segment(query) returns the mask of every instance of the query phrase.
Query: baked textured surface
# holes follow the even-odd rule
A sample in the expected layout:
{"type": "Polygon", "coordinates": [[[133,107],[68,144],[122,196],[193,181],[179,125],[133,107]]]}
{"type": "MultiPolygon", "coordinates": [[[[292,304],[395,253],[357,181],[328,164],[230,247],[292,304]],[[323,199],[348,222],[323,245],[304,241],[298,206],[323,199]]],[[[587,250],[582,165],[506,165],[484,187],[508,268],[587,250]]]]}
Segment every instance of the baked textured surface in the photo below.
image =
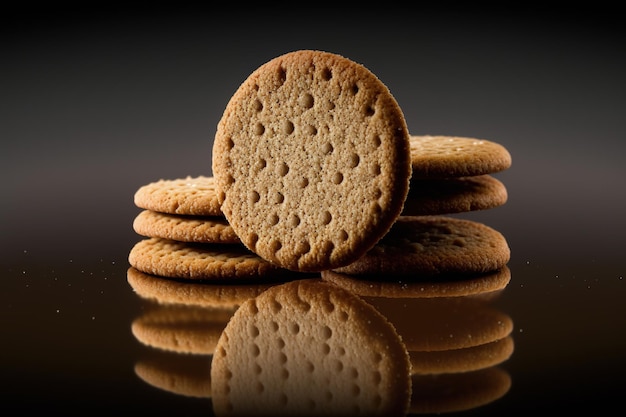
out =
{"type": "Polygon", "coordinates": [[[471,176],[496,173],[510,168],[512,161],[509,151],[499,143],[487,140],[467,137],[432,135],[410,135],[410,145],[411,159],[414,178],[438,178],[471,176]]]}
{"type": "Polygon", "coordinates": [[[410,188],[403,210],[402,215],[435,215],[459,213],[490,209],[504,205],[508,198],[507,189],[501,181],[488,174],[474,176],[454,178],[436,179],[411,179],[410,188]]]}
{"type": "Polygon", "coordinates": [[[137,207],[163,213],[190,215],[215,216],[222,216],[217,198],[214,178],[210,176],[188,176],[184,178],[170,179],[162,179],[142,186],[134,193],[134,202],[137,207]]]}
{"type": "Polygon", "coordinates": [[[291,52],[273,59],[258,68],[244,81],[231,98],[217,127],[213,148],[212,167],[222,211],[244,244],[263,258],[287,269],[302,271],[318,271],[348,264],[370,249],[389,229],[400,213],[408,191],[411,168],[408,129],[400,107],[386,86],[365,67],[339,55],[325,52],[304,50],[291,52]]]}
{"type": "Polygon", "coordinates": [[[405,415],[410,399],[410,365],[407,352],[400,338],[388,321],[370,305],[351,293],[323,281],[310,279],[297,281],[273,287],[255,299],[247,301],[233,316],[220,338],[213,358],[211,374],[213,407],[216,415],[370,415],[405,415]]]}
{"type": "Polygon", "coordinates": [[[138,270],[149,274],[173,278],[204,280],[257,280],[263,277],[263,280],[276,279],[283,277],[294,276],[294,272],[275,266],[247,249],[242,245],[236,245],[196,244],[176,241],[160,238],[146,238],[136,243],[131,249],[129,256],[129,263],[138,270]]]}
{"type": "Polygon", "coordinates": [[[400,216],[389,232],[370,250],[363,256],[349,265],[333,270],[347,274],[374,274],[390,276],[419,277],[438,275],[442,276],[454,274],[475,274],[495,271],[506,265],[510,258],[510,249],[506,240],[501,233],[482,223],[464,219],[445,216],[400,216]]]}
{"type": "Polygon", "coordinates": [[[146,237],[159,237],[184,242],[209,243],[242,243],[223,216],[196,216],[162,213],[150,210],[142,210],[133,221],[133,228],[136,233],[146,237]]]}

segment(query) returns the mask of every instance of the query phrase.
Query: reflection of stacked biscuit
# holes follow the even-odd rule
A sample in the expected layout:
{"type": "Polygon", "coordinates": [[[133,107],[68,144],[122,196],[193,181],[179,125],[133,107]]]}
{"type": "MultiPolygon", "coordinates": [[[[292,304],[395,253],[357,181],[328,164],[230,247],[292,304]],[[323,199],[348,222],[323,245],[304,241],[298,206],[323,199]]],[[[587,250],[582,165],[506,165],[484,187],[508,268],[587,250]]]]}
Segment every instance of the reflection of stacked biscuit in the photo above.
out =
{"type": "Polygon", "coordinates": [[[491,299],[473,296],[461,297],[409,298],[364,297],[370,303],[392,323],[405,344],[410,356],[412,377],[412,396],[410,412],[415,414],[436,413],[465,410],[481,406],[496,400],[508,392],[511,382],[509,374],[498,366],[511,358],[514,348],[512,335],[513,323],[510,317],[490,304],[491,299]]]}

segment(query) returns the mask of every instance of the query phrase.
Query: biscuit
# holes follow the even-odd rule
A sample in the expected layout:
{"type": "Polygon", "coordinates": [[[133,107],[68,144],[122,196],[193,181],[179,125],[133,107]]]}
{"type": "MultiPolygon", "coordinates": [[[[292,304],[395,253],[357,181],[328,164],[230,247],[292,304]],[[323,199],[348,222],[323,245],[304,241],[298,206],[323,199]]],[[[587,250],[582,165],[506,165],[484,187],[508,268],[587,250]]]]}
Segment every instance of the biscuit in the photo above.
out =
{"type": "Polygon", "coordinates": [[[202,308],[194,306],[169,305],[151,309],[134,319],[131,324],[131,332],[139,342],[147,346],[165,351],[188,354],[207,355],[213,354],[218,340],[233,312],[227,310],[202,308]]]}
{"type": "Polygon", "coordinates": [[[153,351],[135,363],[134,372],[138,377],[149,385],[164,391],[187,397],[210,399],[211,393],[210,366],[211,362],[210,357],[199,355],[185,355],[153,351]]]}
{"type": "Polygon", "coordinates": [[[323,271],[320,276],[326,281],[331,282],[360,296],[399,298],[425,298],[466,296],[483,297],[497,294],[507,286],[511,279],[511,271],[506,265],[495,271],[482,274],[468,276],[464,274],[458,277],[448,276],[444,278],[433,276],[423,279],[417,277],[406,280],[399,278],[388,277],[384,274],[377,275],[373,274],[369,276],[344,274],[332,271],[323,271]]]}
{"type": "Polygon", "coordinates": [[[475,346],[465,348],[440,351],[409,351],[413,374],[436,374],[466,372],[474,371],[498,365],[509,359],[513,353],[514,349],[514,342],[512,336],[509,335],[501,339],[475,346]]]}
{"type": "Polygon", "coordinates": [[[508,372],[497,367],[492,367],[471,372],[444,374],[438,375],[427,375],[413,374],[412,379],[413,392],[411,401],[410,414],[441,414],[471,410],[492,403],[507,394],[511,387],[512,381],[508,372]]]}
{"type": "Polygon", "coordinates": [[[439,179],[412,179],[410,183],[410,189],[401,215],[437,215],[467,212],[490,209],[504,205],[508,198],[507,189],[501,181],[490,175],[486,174],[476,176],[439,179]]]}
{"type": "Polygon", "coordinates": [[[144,210],[136,216],[133,222],[133,228],[136,233],[146,237],[156,237],[185,242],[208,243],[240,243],[240,240],[223,216],[194,216],[163,213],[150,210],[144,210]]]}
{"type": "Polygon", "coordinates": [[[184,178],[172,179],[162,179],[142,186],[134,193],[134,202],[137,207],[163,213],[187,215],[212,216],[223,216],[217,197],[214,178],[210,176],[188,176],[184,178]]]}
{"type": "Polygon", "coordinates": [[[195,280],[226,281],[236,280],[253,282],[258,280],[287,279],[291,277],[298,277],[297,273],[276,266],[265,260],[241,245],[229,244],[218,245],[214,244],[197,244],[185,242],[181,242],[160,238],[146,238],[138,242],[131,248],[128,259],[131,266],[142,272],[165,277],[195,280]]]}
{"type": "Polygon", "coordinates": [[[512,161],[509,151],[501,144],[488,140],[456,136],[410,135],[410,149],[413,178],[435,178],[462,177],[496,173],[510,168],[512,161]]]}
{"type": "Polygon", "coordinates": [[[315,279],[295,281],[273,287],[254,299],[246,301],[233,316],[219,340],[213,359],[211,373],[213,406],[216,415],[382,415],[405,415],[410,399],[410,365],[406,349],[397,333],[387,320],[371,306],[355,295],[331,284],[315,279]]]}
{"type": "Polygon", "coordinates": [[[218,125],[213,146],[212,167],[222,211],[245,246],[263,258],[286,269],[315,272],[345,265],[359,258],[387,232],[400,213],[408,192],[411,169],[408,131],[403,113],[388,88],[365,67],[339,55],[320,51],[302,50],[284,54],[260,66],[243,82],[229,101],[218,125]]]}
{"type": "Polygon", "coordinates": [[[501,233],[479,222],[446,216],[400,216],[389,232],[370,250],[363,256],[349,265],[334,269],[334,271],[349,274],[374,274],[390,276],[415,277],[458,274],[477,274],[498,270],[508,263],[510,256],[510,249],[506,240],[501,233]]]}
{"type": "Polygon", "coordinates": [[[513,329],[513,322],[510,316],[490,304],[475,299],[463,297],[422,299],[408,298],[404,299],[374,298],[368,298],[363,299],[373,306],[393,325],[405,344],[409,352],[424,352],[445,351],[467,348],[481,345],[502,339],[510,335],[513,329]]]}
{"type": "Polygon", "coordinates": [[[177,304],[227,309],[235,309],[245,301],[258,295],[277,283],[222,284],[218,283],[207,283],[176,280],[144,273],[130,266],[127,271],[127,281],[135,293],[142,298],[164,305],[177,304]]]}

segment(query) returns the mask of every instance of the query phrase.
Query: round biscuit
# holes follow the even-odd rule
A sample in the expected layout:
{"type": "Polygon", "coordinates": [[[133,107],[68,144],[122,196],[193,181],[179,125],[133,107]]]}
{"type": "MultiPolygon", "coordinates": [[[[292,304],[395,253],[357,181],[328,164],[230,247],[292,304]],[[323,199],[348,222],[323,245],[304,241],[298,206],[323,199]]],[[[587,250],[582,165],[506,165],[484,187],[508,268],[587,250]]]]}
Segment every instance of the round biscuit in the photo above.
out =
{"type": "Polygon", "coordinates": [[[510,168],[512,161],[509,151],[502,145],[496,142],[487,140],[467,137],[432,135],[410,135],[410,149],[413,178],[438,178],[471,176],[496,173],[510,168]]]}
{"type": "Polygon", "coordinates": [[[488,174],[474,176],[454,178],[436,179],[411,179],[410,189],[401,215],[437,215],[467,212],[490,209],[504,205],[508,198],[507,189],[501,181],[488,174]]]}
{"type": "Polygon", "coordinates": [[[233,244],[202,244],[176,241],[160,238],[147,238],[138,242],[131,248],[128,258],[130,265],[145,273],[164,277],[194,280],[225,281],[237,281],[264,282],[298,277],[298,273],[283,269],[265,260],[241,245],[233,244]]]}
{"type": "Polygon", "coordinates": [[[510,256],[510,249],[506,240],[501,233],[482,223],[465,219],[443,216],[400,216],[389,232],[370,250],[363,256],[349,265],[334,269],[334,271],[349,274],[374,274],[420,278],[426,276],[464,274],[479,274],[498,270],[508,263],[510,256]]]}
{"type": "Polygon", "coordinates": [[[210,176],[188,176],[184,178],[170,179],[162,179],[142,186],[134,193],[134,202],[137,207],[163,213],[187,215],[214,216],[223,216],[217,197],[214,178],[210,176]]]}
{"type": "Polygon", "coordinates": [[[336,54],[321,51],[301,50],[279,56],[259,67],[243,82],[229,101],[218,125],[213,146],[212,167],[222,211],[244,244],[261,257],[286,269],[315,272],[348,264],[366,252],[386,233],[399,215],[408,192],[411,169],[408,129],[401,109],[389,90],[375,75],[362,65],[336,54]]]}
{"type": "Polygon", "coordinates": [[[371,306],[352,293],[320,280],[309,279],[296,281],[273,287],[256,298],[245,302],[233,316],[219,340],[213,359],[211,373],[213,407],[216,415],[344,415],[366,415],[370,416],[405,415],[410,399],[410,364],[407,352],[401,339],[387,320],[371,306]]]}
{"type": "Polygon", "coordinates": [[[150,210],[144,210],[136,216],[133,222],[133,228],[136,233],[146,237],[157,237],[184,242],[209,243],[240,243],[240,240],[223,216],[196,216],[162,213],[150,210]]]}

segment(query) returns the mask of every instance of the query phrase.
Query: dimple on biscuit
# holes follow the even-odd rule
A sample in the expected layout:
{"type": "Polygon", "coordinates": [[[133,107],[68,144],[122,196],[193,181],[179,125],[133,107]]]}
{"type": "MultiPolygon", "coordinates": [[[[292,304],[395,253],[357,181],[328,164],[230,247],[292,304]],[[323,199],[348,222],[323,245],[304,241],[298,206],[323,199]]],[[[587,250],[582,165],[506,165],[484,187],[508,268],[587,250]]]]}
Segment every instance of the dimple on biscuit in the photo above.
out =
{"type": "Polygon", "coordinates": [[[240,86],[229,101],[218,125],[213,146],[212,167],[222,212],[244,244],[261,257],[284,268],[300,271],[319,271],[348,264],[366,252],[387,232],[400,213],[408,192],[411,167],[408,130],[402,111],[386,85],[364,66],[339,55],[321,51],[303,50],[288,53],[273,59],[256,69],[240,86]]]}

